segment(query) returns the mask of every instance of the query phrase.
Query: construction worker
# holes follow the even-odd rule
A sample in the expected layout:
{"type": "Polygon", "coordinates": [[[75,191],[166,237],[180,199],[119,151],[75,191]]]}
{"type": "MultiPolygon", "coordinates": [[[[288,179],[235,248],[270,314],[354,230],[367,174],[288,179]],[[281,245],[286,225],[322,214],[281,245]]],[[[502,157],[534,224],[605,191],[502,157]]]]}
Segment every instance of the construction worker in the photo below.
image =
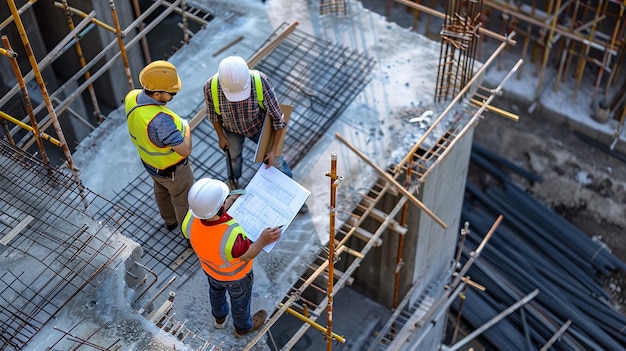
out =
{"type": "Polygon", "coordinates": [[[253,260],[265,246],[278,240],[282,231],[278,227],[264,230],[257,241],[251,242],[241,226],[226,212],[239,195],[229,196],[229,187],[222,181],[206,178],[202,178],[193,184],[189,192],[188,200],[190,208],[184,221],[182,229],[183,234],[190,242],[209,280],[209,295],[215,329],[224,329],[229,310],[229,306],[225,296],[227,291],[232,305],[232,315],[236,336],[243,336],[261,327],[267,318],[267,312],[261,309],[252,316],[250,311],[252,294],[253,278],[252,266],[253,260]]]}
{"type": "MultiPolygon", "coordinates": [[[[286,124],[272,85],[264,73],[254,70],[250,70],[245,60],[238,56],[230,56],[221,60],[217,74],[208,79],[204,86],[204,93],[208,118],[217,133],[220,149],[229,152],[231,161],[234,181],[238,185],[242,172],[242,153],[244,142],[246,137],[257,144],[265,122],[266,115],[271,118],[273,133],[273,142],[263,160],[267,167],[274,165],[291,178],[293,173],[282,156],[276,156],[276,150],[281,138],[286,124]]],[[[300,213],[308,212],[306,205],[301,208],[300,213]]]]}
{"type": "Polygon", "coordinates": [[[188,192],[194,181],[191,163],[188,158],[192,149],[191,130],[187,121],[180,117],[165,105],[181,90],[181,82],[174,65],[166,61],[159,60],[149,64],[142,69],[139,75],[139,80],[143,89],[135,89],[129,92],[125,99],[125,107],[128,128],[132,142],[136,147],[145,168],[153,180],[155,199],[160,213],[169,231],[181,226],[188,209],[188,192]]]}

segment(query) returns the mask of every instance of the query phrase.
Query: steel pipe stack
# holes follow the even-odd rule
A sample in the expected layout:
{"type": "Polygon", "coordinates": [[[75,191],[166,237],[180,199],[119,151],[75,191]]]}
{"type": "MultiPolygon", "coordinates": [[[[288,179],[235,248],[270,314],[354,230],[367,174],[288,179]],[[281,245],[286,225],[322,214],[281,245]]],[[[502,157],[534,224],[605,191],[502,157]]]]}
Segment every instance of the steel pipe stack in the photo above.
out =
{"type": "MultiPolygon", "coordinates": [[[[497,217],[502,214],[504,219],[481,254],[467,273],[473,280],[487,288],[485,292],[468,289],[462,311],[462,319],[472,328],[479,327],[535,289],[541,291],[534,299],[483,333],[482,340],[496,350],[538,350],[547,345],[564,324],[572,322],[548,349],[553,350],[626,350],[626,317],[611,303],[612,297],[603,287],[608,277],[626,268],[626,264],[610,253],[602,243],[597,242],[545,205],[526,193],[512,181],[509,172],[514,172],[533,181],[541,181],[540,177],[518,167],[481,147],[473,145],[471,162],[491,175],[500,184],[483,190],[468,181],[462,213],[462,222],[470,222],[470,232],[465,241],[461,263],[467,260],[497,217]]],[[[453,313],[458,313],[458,301],[450,307],[453,313]]]]}

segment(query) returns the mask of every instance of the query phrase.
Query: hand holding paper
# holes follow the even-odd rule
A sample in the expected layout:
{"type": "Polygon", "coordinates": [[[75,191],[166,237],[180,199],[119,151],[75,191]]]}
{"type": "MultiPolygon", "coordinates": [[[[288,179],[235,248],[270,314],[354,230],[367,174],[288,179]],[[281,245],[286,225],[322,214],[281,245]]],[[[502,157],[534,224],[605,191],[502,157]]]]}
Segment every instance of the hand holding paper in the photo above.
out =
{"type": "MultiPolygon", "coordinates": [[[[262,233],[268,228],[273,228],[280,232],[286,230],[310,194],[310,192],[295,181],[274,167],[267,168],[262,164],[246,187],[246,194],[239,197],[227,212],[243,227],[249,238],[253,241],[259,240],[262,233]],[[282,227],[275,224],[281,223],[282,227]]],[[[270,252],[277,242],[272,242],[264,247],[263,251],[270,252]]]]}

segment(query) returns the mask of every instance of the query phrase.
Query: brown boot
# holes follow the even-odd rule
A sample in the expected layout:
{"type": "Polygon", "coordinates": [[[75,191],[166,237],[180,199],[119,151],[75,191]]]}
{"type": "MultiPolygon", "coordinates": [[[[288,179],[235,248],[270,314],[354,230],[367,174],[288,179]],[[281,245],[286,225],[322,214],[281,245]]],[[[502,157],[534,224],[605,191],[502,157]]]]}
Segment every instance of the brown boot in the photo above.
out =
{"type": "Polygon", "coordinates": [[[265,310],[261,310],[257,312],[252,316],[252,321],[253,325],[252,325],[251,329],[244,331],[235,330],[235,334],[238,338],[239,337],[246,335],[258,329],[264,324],[267,317],[267,313],[265,310]]]}

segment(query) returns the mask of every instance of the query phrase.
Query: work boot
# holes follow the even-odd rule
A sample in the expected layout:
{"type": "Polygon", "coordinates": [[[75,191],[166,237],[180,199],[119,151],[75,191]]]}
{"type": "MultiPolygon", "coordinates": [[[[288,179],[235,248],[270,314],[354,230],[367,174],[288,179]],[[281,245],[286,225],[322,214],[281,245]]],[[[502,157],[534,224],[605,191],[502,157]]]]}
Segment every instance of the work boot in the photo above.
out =
{"type": "Polygon", "coordinates": [[[264,310],[260,310],[253,315],[252,320],[252,324],[253,322],[252,328],[246,331],[243,331],[235,330],[235,336],[240,337],[244,336],[258,329],[264,324],[267,317],[267,312],[264,310]]]}
{"type": "Polygon", "coordinates": [[[178,227],[178,223],[174,223],[172,224],[166,224],[166,229],[167,227],[168,231],[171,231],[177,228],[178,227]]]}
{"type": "Polygon", "coordinates": [[[218,319],[214,319],[214,327],[217,329],[224,329],[226,322],[227,316],[219,320],[218,319]]]}
{"type": "Polygon", "coordinates": [[[300,214],[304,214],[308,213],[309,210],[307,205],[306,204],[305,202],[302,207],[299,209],[298,213],[300,214]]]}

